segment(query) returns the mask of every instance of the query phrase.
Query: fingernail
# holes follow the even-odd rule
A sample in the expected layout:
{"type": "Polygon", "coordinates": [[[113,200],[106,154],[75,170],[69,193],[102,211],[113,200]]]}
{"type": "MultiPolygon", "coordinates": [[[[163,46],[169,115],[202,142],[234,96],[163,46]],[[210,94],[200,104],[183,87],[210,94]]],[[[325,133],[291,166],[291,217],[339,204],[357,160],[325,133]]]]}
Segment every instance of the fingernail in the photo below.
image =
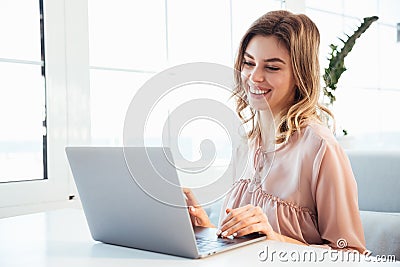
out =
{"type": "Polygon", "coordinates": [[[232,236],[234,237],[238,236],[237,235],[236,231],[235,234],[234,232],[232,236]]]}
{"type": "Polygon", "coordinates": [[[192,206],[191,205],[190,210],[193,212],[195,212],[195,208],[192,206]]]}
{"type": "Polygon", "coordinates": [[[228,207],[226,210],[227,215],[230,211],[230,209],[228,207]]]}
{"type": "Polygon", "coordinates": [[[226,235],[227,237],[228,232],[229,231],[224,231],[221,235],[225,237],[226,235]]]}
{"type": "Polygon", "coordinates": [[[215,233],[219,236],[220,235],[222,231],[220,229],[215,233]]]}

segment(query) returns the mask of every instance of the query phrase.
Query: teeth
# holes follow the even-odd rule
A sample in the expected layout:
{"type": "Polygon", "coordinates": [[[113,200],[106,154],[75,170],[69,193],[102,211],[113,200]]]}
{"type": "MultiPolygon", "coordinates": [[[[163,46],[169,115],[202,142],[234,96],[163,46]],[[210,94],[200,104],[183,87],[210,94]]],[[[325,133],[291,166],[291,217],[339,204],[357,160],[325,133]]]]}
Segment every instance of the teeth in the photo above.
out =
{"type": "Polygon", "coordinates": [[[266,93],[270,91],[269,90],[265,91],[264,90],[260,90],[251,86],[249,88],[250,92],[257,95],[261,95],[266,93]]]}

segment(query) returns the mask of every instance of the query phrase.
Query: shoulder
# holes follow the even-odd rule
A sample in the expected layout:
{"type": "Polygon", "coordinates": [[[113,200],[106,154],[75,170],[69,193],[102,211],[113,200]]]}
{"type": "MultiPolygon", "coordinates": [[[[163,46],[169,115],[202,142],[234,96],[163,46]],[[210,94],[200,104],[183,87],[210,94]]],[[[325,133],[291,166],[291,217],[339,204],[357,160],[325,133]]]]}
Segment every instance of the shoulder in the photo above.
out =
{"type": "Polygon", "coordinates": [[[312,122],[305,126],[301,132],[301,136],[300,138],[303,142],[316,144],[330,146],[334,147],[339,146],[339,144],[336,139],[331,130],[326,126],[316,122],[312,122]]]}
{"type": "MultiPolygon", "coordinates": [[[[337,173],[341,171],[345,172],[352,169],[348,158],[344,150],[338,142],[336,138],[332,132],[329,128],[323,125],[316,123],[311,123],[305,127],[302,136],[304,142],[311,147],[311,144],[314,144],[314,160],[313,158],[314,165],[319,172],[323,169],[327,169],[329,173],[337,173]]],[[[343,177],[346,175],[337,175],[337,177],[343,177]]]]}
{"type": "Polygon", "coordinates": [[[301,155],[306,156],[307,159],[312,162],[316,167],[320,165],[323,159],[330,155],[341,158],[345,155],[343,150],[330,129],[326,126],[315,122],[311,122],[302,129],[300,133],[296,134],[293,139],[293,144],[295,149],[300,150],[301,155]]]}

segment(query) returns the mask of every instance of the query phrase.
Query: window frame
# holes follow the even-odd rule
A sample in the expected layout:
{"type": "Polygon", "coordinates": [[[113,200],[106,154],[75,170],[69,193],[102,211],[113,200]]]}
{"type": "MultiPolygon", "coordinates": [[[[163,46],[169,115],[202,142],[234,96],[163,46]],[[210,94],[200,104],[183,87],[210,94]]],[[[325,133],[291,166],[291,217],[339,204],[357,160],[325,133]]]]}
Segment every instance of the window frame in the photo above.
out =
{"type": "Polygon", "coordinates": [[[65,153],[65,146],[86,144],[90,143],[90,115],[89,92],[88,49],[88,35],[87,0],[43,0],[44,47],[46,56],[44,65],[45,71],[47,127],[47,179],[0,183],[0,217],[5,217],[13,209],[24,206],[42,205],[46,203],[67,202],[76,192],[65,153]]]}

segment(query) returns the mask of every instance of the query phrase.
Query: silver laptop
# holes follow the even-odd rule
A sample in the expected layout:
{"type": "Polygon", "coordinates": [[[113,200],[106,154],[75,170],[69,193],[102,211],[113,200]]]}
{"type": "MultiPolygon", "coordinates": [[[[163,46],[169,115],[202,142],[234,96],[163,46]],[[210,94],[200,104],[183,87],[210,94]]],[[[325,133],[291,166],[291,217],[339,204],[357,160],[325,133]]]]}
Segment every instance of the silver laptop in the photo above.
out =
{"type": "Polygon", "coordinates": [[[201,258],[251,243],[265,239],[265,236],[254,234],[245,237],[229,239],[217,237],[215,228],[192,227],[184,196],[180,186],[165,187],[166,183],[179,184],[177,172],[171,161],[172,157],[170,149],[159,147],[149,148],[131,147],[127,148],[117,147],[67,147],[66,152],[91,234],[93,239],[104,243],[192,258],[201,258]],[[149,156],[154,166],[158,166],[157,170],[164,169],[162,176],[169,179],[160,179],[160,173],[147,162],[149,156]],[[128,163],[130,159],[134,159],[134,165],[128,163]],[[151,194],[145,189],[151,187],[151,194]]]}

